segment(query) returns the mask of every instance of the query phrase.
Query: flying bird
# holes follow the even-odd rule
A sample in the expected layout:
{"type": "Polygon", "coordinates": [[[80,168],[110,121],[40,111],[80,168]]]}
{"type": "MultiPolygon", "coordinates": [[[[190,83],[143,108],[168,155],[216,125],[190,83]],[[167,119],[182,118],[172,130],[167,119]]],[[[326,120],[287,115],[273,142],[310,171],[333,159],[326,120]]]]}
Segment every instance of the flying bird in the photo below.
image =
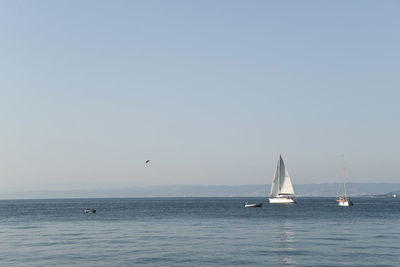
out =
{"type": "Polygon", "coordinates": [[[145,162],[146,164],[150,162],[150,160],[146,160],[145,162]]]}

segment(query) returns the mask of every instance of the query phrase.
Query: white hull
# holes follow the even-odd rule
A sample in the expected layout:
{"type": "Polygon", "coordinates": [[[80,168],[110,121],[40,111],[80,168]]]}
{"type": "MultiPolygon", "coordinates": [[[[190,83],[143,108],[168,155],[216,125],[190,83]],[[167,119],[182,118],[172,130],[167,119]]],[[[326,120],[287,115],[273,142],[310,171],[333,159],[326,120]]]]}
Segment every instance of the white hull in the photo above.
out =
{"type": "Polygon", "coordinates": [[[292,204],[297,202],[292,198],[288,197],[287,197],[283,198],[269,198],[269,202],[272,204],[292,204]]]}
{"type": "Polygon", "coordinates": [[[339,201],[338,204],[340,206],[353,206],[353,205],[352,201],[339,201]]]}
{"type": "Polygon", "coordinates": [[[347,197],[341,197],[336,200],[339,206],[353,206],[353,203],[351,199],[347,197]]]}

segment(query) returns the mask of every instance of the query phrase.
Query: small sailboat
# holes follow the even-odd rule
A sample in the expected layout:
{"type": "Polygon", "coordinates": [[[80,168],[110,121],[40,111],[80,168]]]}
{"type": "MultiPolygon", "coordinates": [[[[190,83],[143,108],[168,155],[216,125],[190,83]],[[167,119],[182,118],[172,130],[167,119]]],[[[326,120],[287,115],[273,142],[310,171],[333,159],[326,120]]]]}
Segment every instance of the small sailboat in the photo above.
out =
{"type": "Polygon", "coordinates": [[[244,205],[245,208],[252,207],[262,207],[262,204],[264,203],[247,203],[247,201],[244,205]]]}
{"type": "Polygon", "coordinates": [[[293,198],[294,194],[295,195],[291,180],[282,158],[279,153],[279,157],[276,169],[274,178],[272,183],[271,190],[269,198],[269,203],[289,204],[296,203],[296,202],[293,198]]]}
{"type": "Polygon", "coordinates": [[[342,170],[343,168],[343,174],[344,178],[343,187],[340,184],[339,185],[338,195],[336,199],[336,203],[337,202],[339,206],[353,206],[353,203],[351,199],[347,196],[346,179],[344,162],[343,160],[343,165],[342,170]],[[343,188],[343,190],[341,189],[343,188]]]}

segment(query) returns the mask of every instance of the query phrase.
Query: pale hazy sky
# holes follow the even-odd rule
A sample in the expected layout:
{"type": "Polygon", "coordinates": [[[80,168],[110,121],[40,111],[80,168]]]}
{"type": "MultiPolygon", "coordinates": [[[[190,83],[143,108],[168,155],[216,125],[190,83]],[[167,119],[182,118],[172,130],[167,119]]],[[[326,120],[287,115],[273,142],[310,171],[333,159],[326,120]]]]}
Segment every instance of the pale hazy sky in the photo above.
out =
{"type": "Polygon", "coordinates": [[[351,182],[400,182],[400,91],[400,1],[134,1],[0,1],[0,191],[123,187],[160,184],[266,184],[271,183],[278,153],[282,153],[294,183],[341,182],[341,155],[345,154],[348,175],[351,182]],[[146,159],[152,159],[151,167],[144,164],[146,159]]]}

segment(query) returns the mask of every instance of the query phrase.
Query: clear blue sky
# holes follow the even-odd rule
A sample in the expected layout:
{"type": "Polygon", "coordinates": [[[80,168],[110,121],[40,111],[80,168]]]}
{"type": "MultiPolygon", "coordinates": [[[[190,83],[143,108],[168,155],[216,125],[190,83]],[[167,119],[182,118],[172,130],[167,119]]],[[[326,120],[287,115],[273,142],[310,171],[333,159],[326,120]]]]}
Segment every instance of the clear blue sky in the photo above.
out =
{"type": "Polygon", "coordinates": [[[351,182],[399,182],[400,175],[400,107],[400,1],[185,1],[0,1],[0,168],[1,190],[102,188],[162,184],[265,184],[271,182],[278,154],[282,153],[294,183],[341,182],[341,155],[345,154],[348,175],[351,182]],[[145,159],[152,159],[151,167],[143,165],[145,159]]]}

